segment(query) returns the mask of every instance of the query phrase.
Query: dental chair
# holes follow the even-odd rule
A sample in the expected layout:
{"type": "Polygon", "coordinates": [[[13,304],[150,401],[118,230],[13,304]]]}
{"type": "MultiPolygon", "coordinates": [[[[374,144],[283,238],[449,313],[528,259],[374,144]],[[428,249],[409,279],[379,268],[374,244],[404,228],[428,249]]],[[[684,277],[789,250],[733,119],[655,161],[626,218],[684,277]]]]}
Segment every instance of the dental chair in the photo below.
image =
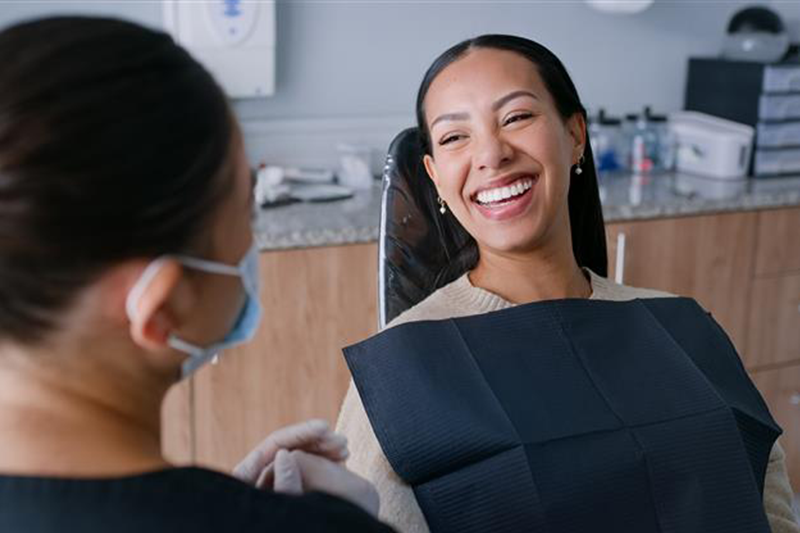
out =
{"type": "Polygon", "coordinates": [[[385,325],[404,311],[421,301],[437,289],[456,279],[473,267],[477,258],[474,242],[448,210],[444,215],[439,212],[436,189],[427,174],[422,161],[423,151],[417,128],[410,128],[399,133],[390,145],[384,169],[379,236],[379,325],[382,330],[385,325]]]}

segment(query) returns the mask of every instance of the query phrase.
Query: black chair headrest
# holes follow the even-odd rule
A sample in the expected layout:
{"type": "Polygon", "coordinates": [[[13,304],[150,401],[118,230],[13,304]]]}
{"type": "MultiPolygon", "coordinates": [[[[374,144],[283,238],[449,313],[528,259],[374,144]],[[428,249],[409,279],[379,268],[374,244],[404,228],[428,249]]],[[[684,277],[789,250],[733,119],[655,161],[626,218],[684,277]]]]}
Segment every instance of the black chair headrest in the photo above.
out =
{"type": "Polygon", "coordinates": [[[423,300],[438,288],[459,277],[473,266],[477,256],[471,239],[449,212],[443,215],[439,212],[436,190],[425,169],[422,158],[424,154],[417,128],[409,128],[399,133],[390,145],[384,171],[379,247],[379,302],[380,326],[383,327],[402,312],[423,300]]]}

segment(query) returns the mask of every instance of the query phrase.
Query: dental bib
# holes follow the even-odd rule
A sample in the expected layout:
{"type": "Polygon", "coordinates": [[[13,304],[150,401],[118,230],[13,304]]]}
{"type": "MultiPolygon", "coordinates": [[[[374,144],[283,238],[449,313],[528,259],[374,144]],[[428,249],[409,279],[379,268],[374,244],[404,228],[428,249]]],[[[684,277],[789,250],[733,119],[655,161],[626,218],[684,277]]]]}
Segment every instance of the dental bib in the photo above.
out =
{"type": "Polygon", "coordinates": [[[504,532],[769,533],[762,502],[764,478],[771,449],[781,431],[745,371],[732,344],[714,320],[693,299],[661,298],[628,301],[562,300],[534,303],[477,316],[402,324],[343,351],[380,446],[396,473],[412,488],[432,532],[504,532]]]}

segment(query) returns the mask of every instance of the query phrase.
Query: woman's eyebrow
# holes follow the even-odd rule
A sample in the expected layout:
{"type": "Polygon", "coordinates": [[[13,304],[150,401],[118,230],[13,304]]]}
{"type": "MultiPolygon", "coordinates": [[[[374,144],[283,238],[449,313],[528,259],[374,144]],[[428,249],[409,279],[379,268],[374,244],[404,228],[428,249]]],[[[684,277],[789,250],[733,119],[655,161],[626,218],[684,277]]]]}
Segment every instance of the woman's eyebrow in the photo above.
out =
{"type": "Polygon", "coordinates": [[[510,101],[522,97],[530,97],[534,99],[538,100],[538,97],[533,93],[529,91],[523,90],[518,90],[510,93],[502,97],[496,101],[492,105],[492,111],[497,111],[498,110],[510,101]]]}
{"type": "MultiPolygon", "coordinates": [[[[522,97],[529,97],[538,100],[538,97],[532,92],[524,90],[516,90],[500,98],[492,104],[492,110],[496,111],[506,104],[510,101],[522,97]]],[[[456,121],[469,119],[469,114],[465,112],[456,112],[443,114],[434,119],[429,127],[431,129],[438,123],[442,121],[456,121]]]]}
{"type": "Polygon", "coordinates": [[[455,113],[449,113],[443,114],[439,116],[433,121],[429,127],[431,129],[439,122],[447,120],[450,121],[461,121],[469,119],[469,114],[465,112],[457,112],[455,113]]]}

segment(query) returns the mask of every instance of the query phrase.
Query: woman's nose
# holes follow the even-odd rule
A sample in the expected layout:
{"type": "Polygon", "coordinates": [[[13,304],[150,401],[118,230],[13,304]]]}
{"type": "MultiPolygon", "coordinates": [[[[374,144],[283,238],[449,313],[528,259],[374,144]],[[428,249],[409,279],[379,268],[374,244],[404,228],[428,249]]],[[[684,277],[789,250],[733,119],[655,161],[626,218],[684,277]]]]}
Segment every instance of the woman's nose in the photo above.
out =
{"type": "Polygon", "coordinates": [[[474,157],[474,163],[478,170],[495,170],[500,168],[512,160],[514,151],[512,146],[499,135],[492,134],[484,136],[478,143],[474,157]]]}

